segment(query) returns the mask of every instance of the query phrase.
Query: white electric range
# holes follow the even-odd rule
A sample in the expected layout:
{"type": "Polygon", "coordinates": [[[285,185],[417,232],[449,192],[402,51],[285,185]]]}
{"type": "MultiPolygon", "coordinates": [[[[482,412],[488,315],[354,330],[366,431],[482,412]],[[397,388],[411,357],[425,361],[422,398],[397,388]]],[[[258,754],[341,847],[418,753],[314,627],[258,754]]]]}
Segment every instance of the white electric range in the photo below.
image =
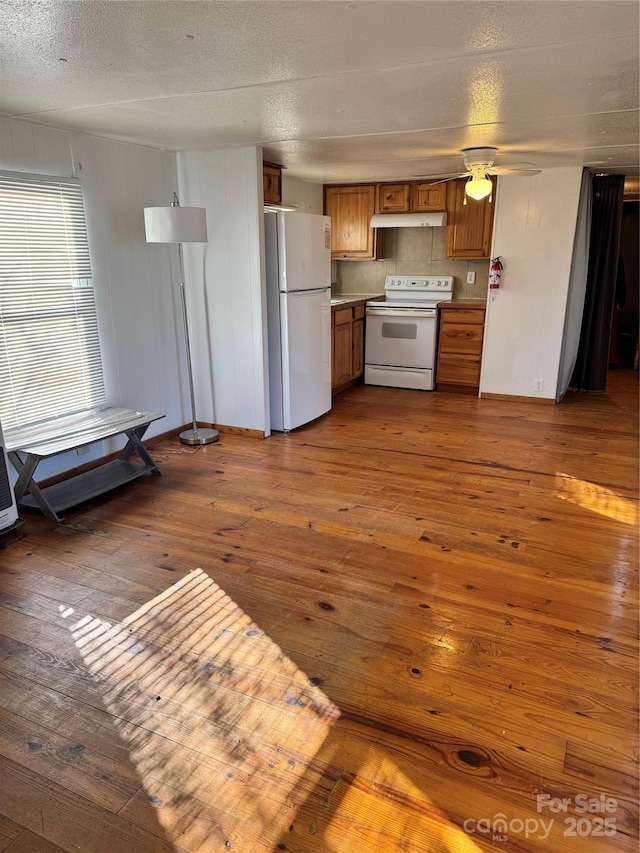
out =
{"type": "Polygon", "coordinates": [[[385,278],[385,301],[368,301],[366,308],[365,367],[364,382],[368,384],[424,390],[433,390],[435,386],[435,371],[437,348],[438,314],[437,303],[453,299],[453,276],[404,276],[392,275],[385,278]]]}

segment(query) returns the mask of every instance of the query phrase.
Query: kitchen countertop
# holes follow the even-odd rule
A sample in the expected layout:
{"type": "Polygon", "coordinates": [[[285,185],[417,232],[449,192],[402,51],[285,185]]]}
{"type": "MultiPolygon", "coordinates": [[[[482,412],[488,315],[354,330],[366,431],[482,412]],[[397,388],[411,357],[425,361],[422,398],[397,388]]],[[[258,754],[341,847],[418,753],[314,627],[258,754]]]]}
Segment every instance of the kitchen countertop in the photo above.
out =
{"type": "Polygon", "coordinates": [[[442,308],[463,309],[468,309],[472,308],[479,309],[486,309],[486,299],[453,299],[453,300],[438,303],[438,307],[442,308]]]}
{"type": "Polygon", "coordinates": [[[351,307],[355,305],[364,304],[368,301],[373,299],[380,300],[384,299],[384,292],[375,292],[371,293],[362,293],[335,295],[332,295],[331,300],[331,305],[332,309],[346,307],[351,307]]]}

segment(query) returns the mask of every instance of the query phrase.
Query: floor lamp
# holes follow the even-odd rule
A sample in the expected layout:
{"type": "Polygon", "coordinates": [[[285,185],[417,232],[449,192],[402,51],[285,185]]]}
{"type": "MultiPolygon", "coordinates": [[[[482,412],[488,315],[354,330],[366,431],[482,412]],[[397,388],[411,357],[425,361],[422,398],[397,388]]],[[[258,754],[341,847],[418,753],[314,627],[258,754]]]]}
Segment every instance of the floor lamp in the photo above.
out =
{"type": "Polygon", "coordinates": [[[218,441],[219,435],[218,430],[206,428],[198,428],[197,424],[193,378],[185,293],[183,255],[182,244],[186,242],[207,242],[206,209],[196,207],[180,207],[177,195],[173,193],[174,199],[170,207],[154,207],[144,208],[146,242],[163,243],[177,243],[179,252],[180,276],[180,289],[187,360],[193,429],[182,431],[179,436],[181,443],[189,445],[205,445],[218,441]]]}

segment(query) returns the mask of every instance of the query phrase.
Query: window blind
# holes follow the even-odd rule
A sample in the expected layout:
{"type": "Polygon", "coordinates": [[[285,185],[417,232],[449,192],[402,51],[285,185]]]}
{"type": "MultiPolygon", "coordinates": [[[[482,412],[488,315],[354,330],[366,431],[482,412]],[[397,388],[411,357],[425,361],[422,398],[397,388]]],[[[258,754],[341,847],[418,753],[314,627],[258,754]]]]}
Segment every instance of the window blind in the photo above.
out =
{"type": "Polygon", "coordinates": [[[20,427],[54,417],[94,408],[106,402],[87,234],[81,186],[78,180],[0,173],[0,420],[5,428],[20,427]]]}

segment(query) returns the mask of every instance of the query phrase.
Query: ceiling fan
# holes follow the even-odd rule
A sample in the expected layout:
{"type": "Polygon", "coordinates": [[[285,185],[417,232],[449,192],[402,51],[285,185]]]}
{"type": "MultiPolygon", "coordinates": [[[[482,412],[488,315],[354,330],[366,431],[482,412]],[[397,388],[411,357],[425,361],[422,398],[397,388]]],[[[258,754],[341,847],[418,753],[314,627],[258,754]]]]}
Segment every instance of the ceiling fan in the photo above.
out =
{"type": "Polygon", "coordinates": [[[496,147],[485,147],[483,148],[467,148],[462,151],[466,172],[447,175],[424,175],[413,176],[420,179],[441,178],[433,183],[441,183],[458,178],[468,177],[465,187],[465,205],[467,196],[479,200],[491,196],[493,185],[488,176],[495,175],[530,176],[538,174],[541,170],[533,168],[525,168],[532,165],[525,163],[502,167],[494,167],[494,162],[497,151],[496,147]]]}

